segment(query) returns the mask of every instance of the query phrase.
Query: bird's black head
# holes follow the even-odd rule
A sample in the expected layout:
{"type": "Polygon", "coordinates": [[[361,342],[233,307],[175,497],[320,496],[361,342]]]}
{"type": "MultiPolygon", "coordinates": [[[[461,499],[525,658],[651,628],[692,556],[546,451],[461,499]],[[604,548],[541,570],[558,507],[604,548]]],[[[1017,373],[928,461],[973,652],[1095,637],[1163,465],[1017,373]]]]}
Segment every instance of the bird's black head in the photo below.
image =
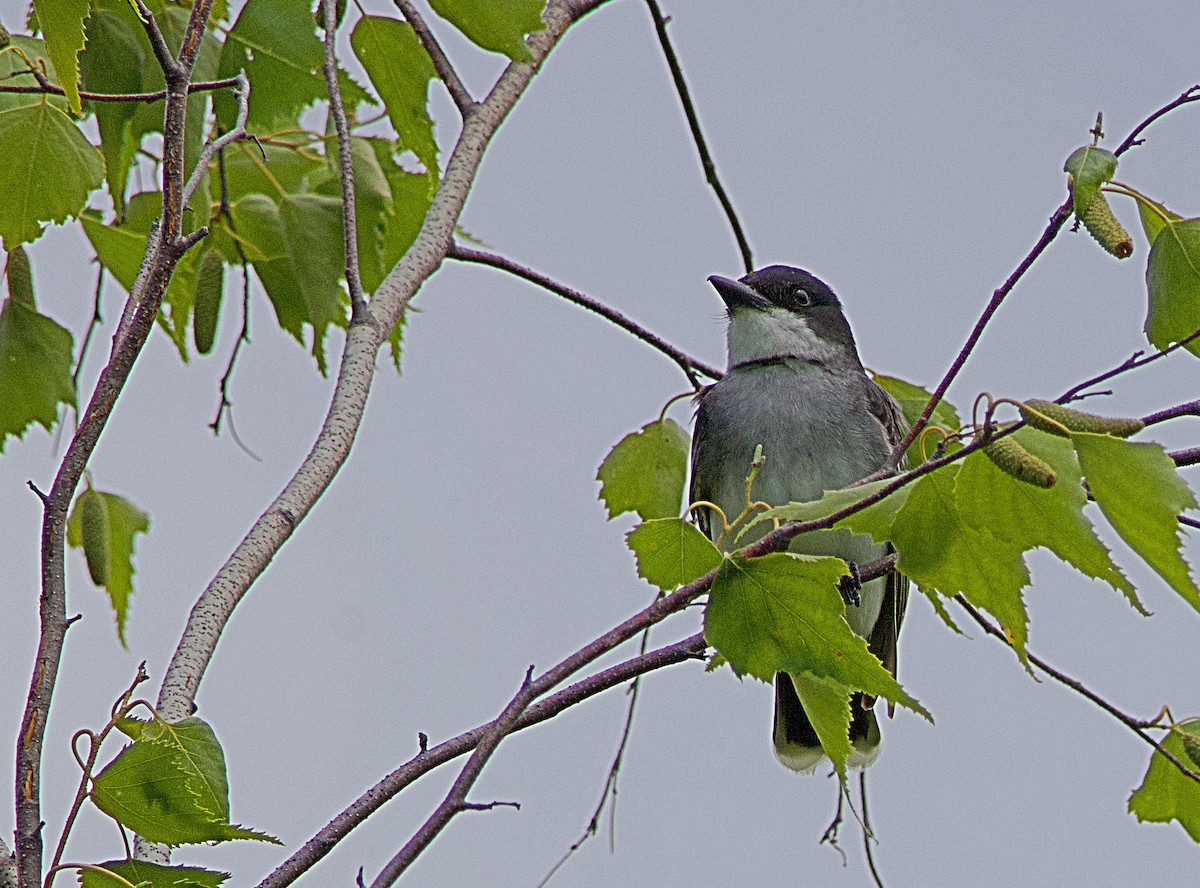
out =
{"type": "Polygon", "coordinates": [[[829,286],[808,272],[793,266],[773,265],[755,271],[736,281],[713,275],[708,279],[726,304],[730,317],[729,340],[731,365],[785,355],[796,355],[811,359],[828,359],[835,353],[856,364],[857,358],[852,334],[837,297],[829,286]]]}

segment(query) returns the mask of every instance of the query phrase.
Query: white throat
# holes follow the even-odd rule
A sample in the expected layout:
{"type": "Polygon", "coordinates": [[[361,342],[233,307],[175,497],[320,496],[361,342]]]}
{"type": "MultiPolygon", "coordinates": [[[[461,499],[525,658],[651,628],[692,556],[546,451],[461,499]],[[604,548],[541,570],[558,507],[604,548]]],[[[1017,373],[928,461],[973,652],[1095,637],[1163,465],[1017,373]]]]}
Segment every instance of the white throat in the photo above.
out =
{"type": "Polygon", "coordinates": [[[843,356],[843,350],[814,333],[806,319],[788,310],[776,307],[761,310],[739,306],[733,309],[728,326],[727,341],[730,366],[747,362],[788,355],[819,362],[829,362],[843,356]]]}

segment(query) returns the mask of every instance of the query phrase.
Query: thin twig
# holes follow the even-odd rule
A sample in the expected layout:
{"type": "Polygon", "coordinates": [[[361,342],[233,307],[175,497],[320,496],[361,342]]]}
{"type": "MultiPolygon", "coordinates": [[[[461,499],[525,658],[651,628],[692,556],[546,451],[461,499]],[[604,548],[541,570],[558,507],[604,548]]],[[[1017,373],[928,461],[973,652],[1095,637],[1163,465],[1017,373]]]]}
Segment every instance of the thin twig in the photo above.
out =
{"type": "Polygon", "coordinates": [[[1144,352],[1137,351],[1119,365],[1074,386],[1055,400],[1062,405],[1085,397],[1092,393],[1084,393],[1087,389],[1130,371],[1146,366],[1188,345],[1200,337],[1200,327],[1191,334],[1163,349],[1159,350],[1148,356],[1143,357],[1144,352]]]}
{"type": "MultiPolygon", "coordinates": [[[[206,142],[198,158],[192,173],[182,189],[182,202],[185,207],[205,174],[214,155],[233,142],[249,137],[245,128],[248,116],[250,88],[249,81],[243,70],[234,79],[235,85],[230,91],[237,104],[237,113],[234,127],[217,138],[206,142]]],[[[204,209],[206,221],[209,208],[204,209]]]]}
{"type": "Polygon", "coordinates": [[[1147,426],[1186,416],[1200,416],[1200,400],[1194,400],[1152,413],[1141,419],[1147,426]]]}
{"type": "Polygon", "coordinates": [[[338,168],[342,202],[344,268],[351,305],[351,323],[364,323],[368,318],[359,269],[353,163],[350,136],[338,80],[338,65],[336,55],[336,0],[321,0],[324,19],[324,59],[323,68],[329,99],[329,113],[334,122],[338,148],[338,168]]]}
{"type": "Polygon", "coordinates": [[[1200,100],[1200,83],[1184,91],[1173,101],[1155,111],[1134,128],[1118,148],[1114,152],[1118,157],[1131,148],[1143,143],[1139,136],[1146,128],[1158,119],[1176,108],[1194,101],[1200,100]]]}
{"type": "Polygon", "coordinates": [[[478,104],[470,94],[456,72],[452,64],[419,12],[409,0],[392,0],[410,26],[428,54],[438,76],[448,90],[463,119],[467,118],[476,108],[478,104]]]}
{"type": "MultiPolygon", "coordinates": [[[[178,74],[179,64],[169,48],[153,14],[145,4],[143,0],[132,0],[144,29],[156,59],[168,83],[168,87],[165,91],[164,99],[170,94],[170,90],[172,76],[178,74]]],[[[210,7],[210,3],[203,4],[210,7]]]]}
{"type": "Polygon", "coordinates": [[[372,883],[372,888],[387,888],[393,884],[447,825],[453,817],[465,810],[481,809],[467,802],[467,795],[481,774],[484,766],[501,742],[515,727],[520,716],[534,699],[535,690],[532,681],[533,665],[528,668],[520,688],[499,716],[489,725],[444,799],[408,842],[388,863],[372,883]]]}
{"type": "Polygon", "coordinates": [[[752,254],[749,244],[730,199],[721,183],[701,129],[699,119],[686,84],[682,70],[667,31],[668,18],[664,17],[656,0],[646,0],[655,28],[658,39],[671,73],[676,92],[682,105],[697,150],[707,183],[712,187],[720,203],[735,237],[746,273],[754,271],[752,254]]]}
{"type": "Polygon", "coordinates": [[[872,849],[872,843],[874,835],[870,825],[868,810],[867,779],[867,773],[865,769],[860,772],[860,796],[862,812],[862,817],[861,821],[865,855],[871,875],[878,888],[885,888],[884,884],[875,864],[872,849]]]}
{"type": "Polygon", "coordinates": [[[678,364],[695,388],[701,388],[695,373],[718,380],[723,374],[715,368],[693,358],[623,314],[599,301],[501,255],[453,243],[447,253],[447,258],[490,266],[507,272],[537,285],[601,316],[658,350],[678,364]]]}
{"type": "MultiPolygon", "coordinates": [[[[137,102],[148,103],[164,99],[167,94],[166,89],[148,93],[133,93],[123,94],[90,92],[81,90],[78,94],[83,99],[100,102],[137,102]]],[[[37,94],[45,94],[66,95],[61,86],[48,81],[43,84],[0,84],[0,93],[37,94]]],[[[232,77],[219,80],[192,83],[187,86],[188,93],[219,90],[237,86],[238,77],[232,77]]],[[[26,73],[35,74],[39,72],[15,72],[19,75],[26,73]]]]}
{"type": "Polygon", "coordinates": [[[1200,447],[1190,448],[1171,452],[1168,454],[1175,462],[1178,467],[1183,467],[1195,465],[1200,462],[1200,447]]]}
{"type": "MultiPolygon", "coordinates": [[[[422,749],[417,756],[381,780],[339,814],[257,886],[257,888],[282,888],[291,884],[326,855],[347,835],[380,807],[424,774],[472,750],[492,723],[487,723],[434,746],[422,749]]],[[[702,659],[707,648],[701,632],[681,641],[631,659],[581,680],[531,705],[517,721],[513,733],[545,721],[599,693],[624,684],[636,676],[692,659],[702,659]]]]}
{"type": "MultiPolygon", "coordinates": [[[[1028,661],[1059,682],[1083,696],[1122,723],[1176,767],[1186,777],[1200,783],[1200,774],[1190,769],[1146,732],[1146,728],[1163,727],[1152,721],[1137,719],[1125,713],[1078,681],[1052,667],[1026,649],[1025,653],[1028,661]]],[[[954,596],[954,600],[989,634],[995,636],[1011,648],[1012,644],[1000,628],[984,617],[961,593],[954,596]]]]}

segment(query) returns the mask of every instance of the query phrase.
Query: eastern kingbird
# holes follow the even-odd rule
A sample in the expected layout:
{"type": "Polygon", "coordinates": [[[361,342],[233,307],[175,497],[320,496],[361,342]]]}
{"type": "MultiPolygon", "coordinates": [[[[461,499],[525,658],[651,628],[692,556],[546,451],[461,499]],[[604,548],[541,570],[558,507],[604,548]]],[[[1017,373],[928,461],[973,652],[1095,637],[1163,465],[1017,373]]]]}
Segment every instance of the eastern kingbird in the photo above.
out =
{"type": "MultiPolygon", "coordinates": [[[[728,308],[728,369],[726,375],[699,395],[692,446],[691,500],[715,502],[731,519],[744,509],[746,480],[758,444],[766,460],[754,481],[753,498],[773,505],[818,500],[824,491],[846,487],[881,468],[907,427],[898,403],[866,375],[838,298],[828,285],[802,269],[776,265],[758,270],[736,281],[715,275],[708,278],[728,308]]],[[[847,603],[846,620],[894,676],[896,667],[896,641],[908,598],[908,581],[895,572],[862,585],[860,604],[847,603]]],[[[824,752],[787,673],[775,676],[774,749],[786,767],[803,773],[814,769],[824,752]]],[[[789,547],[792,552],[836,556],[856,564],[884,557],[889,547],[842,529],[798,535],[789,547]]],[[[864,768],[877,758],[881,736],[870,696],[854,694],[849,734],[853,747],[850,766],[864,768]]],[[[714,541],[721,533],[720,517],[703,506],[695,511],[700,529],[714,541]]],[[[743,547],[766,532],[749,533],[736,544],[743,547]]]]}

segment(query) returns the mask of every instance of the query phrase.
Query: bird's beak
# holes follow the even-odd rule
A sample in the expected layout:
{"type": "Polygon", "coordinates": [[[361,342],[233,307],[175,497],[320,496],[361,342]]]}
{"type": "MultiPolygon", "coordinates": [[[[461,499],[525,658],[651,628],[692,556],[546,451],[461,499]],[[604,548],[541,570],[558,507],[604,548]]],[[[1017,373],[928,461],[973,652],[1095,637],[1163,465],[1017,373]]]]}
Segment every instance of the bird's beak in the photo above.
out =
{"type": "Polygon", "coordinates": [[[742,306],[755,309],[765,309],[768,305],[768,301],[762,296],[750,287],[742,282],[716,275],[708,276],[708,280],[716,290],[730,311],[737,307],[742,306]]]}

